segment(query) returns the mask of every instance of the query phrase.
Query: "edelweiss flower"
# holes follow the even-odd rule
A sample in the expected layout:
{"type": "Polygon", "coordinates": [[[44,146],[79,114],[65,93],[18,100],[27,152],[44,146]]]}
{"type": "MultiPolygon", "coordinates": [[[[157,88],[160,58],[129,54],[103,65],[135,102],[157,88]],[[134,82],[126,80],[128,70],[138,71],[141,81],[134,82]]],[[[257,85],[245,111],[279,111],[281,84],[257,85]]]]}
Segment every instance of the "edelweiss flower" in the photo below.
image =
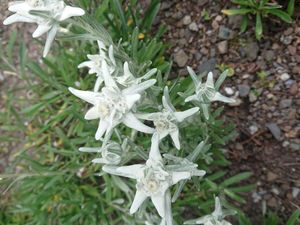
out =
{"type": "Polygon", "coordinates": [[[92,160],[93,163],[97,163],[106,164],[115,165],[119,164],[121,160],[122,150],[122,146],[115,142],[111,142],[107,144],[105,142],[102,147],[97,147],[93,148],[89,147],[83,147],[79,148],[79,151],[83,152],[87,152],[92,153],[92,152],[97,153],[101,153],[102,157],[103,158],[96,158],[92,160]]]}
{"type": "Polygon", "coordinates": [[[226,211],[228,212],[223,212],[222,209],[220,201],[218,197],[216,197],[215,200],[215,208],[214,212],[210,215],[207,215],[197,219],[191,220],[184,222],[184,224],[194,224],[213,225],[230,225],[232,224],[225,220],[224,221],[224,217],[228,215],[234,215],[235,213],[235,211],[229,210],[226,211]]]}
{"type": "Polygon", "coordinates": [[[27,0],[23,1],[18,1],[12,2],[8,9],[10,11],[14,13],[14,14],[5,19],[3,23],[4,25],[8,25],[16,22],[20,22],[37,23],[38,27],[33,34],[33,37],[36,38],[48,32],[48,34],[43,54],[44,58],[46,56],[54,39],[58,29],[60,22],[74,16],[82,16],[85,12],[81,8],[68,6],[61,0],[27,0]]]}
{"type": "Polygon", "coordinates": [[[90,109],[89,109],[85,116],[85,119],[90,120],[96,119],[100,118],[99,126],[95,135],[96,140],[98,140],[102,137],[105,132],[109,133],[115,127],[119,124],[122,123],[129,127],[145,133],[153,133],[154,129],[149,127],[145,125],[137,119],[131,111],[136,102],[140,99],[141,95],[139,94],[151,86],[157,81],[153,79],[146,81],[138,85],[127,88],[123,90],[120,90],[111,76],[109,72],[108,67],[104,60],[102,64],[103,68],[103,77],[105,85],[101,90],[101,92],[81,91],[73,88],[69,88],[70,92],[76,96],[89,103],[94,106],[90,109]]]}
{"type": "Polygon", "coordinates": [[[195,94],[185,99],[185,102],[194,101],[199,102],[204,114],[207,120],[209,117],[209,106],[210,102],[217,101],[219,101],[227,103],[233,103],[236,101],[235,100],[224,96],[219,92],[217,91],[219,87],[224,80],[227,75],[227,71],[225,71],[220,77],[223,79],[219,79],[215,85],[213,80],[213,76],[212,72],[209,72],[208,74],[206,83],[202,83],[198,76],[195,73],[190,67],[187,67],[188,71],[191,76],[195,86],[196,90],[195,89],[195,94]]]}
{"type": "Polygon", "coordinates": [[[197,107],[192,108],[188,110],[181,112],[177,112],[170,100],[169,94],[168,87],[164,87],[164,95],[162,98],[163,108],[162,112],[153,113],[141,115],[137,115],[139,118],[148,120],[153,121],[154,124],[156,129],[157,136],[160,140],[167,136],[168,135],[170,135],[173,141],[176,148],[180,150],[179,131],[178,127],[177,125],[188,117],[192,116],[194,114],[199,111],[199,108],[197,107]]]}
{"type": "Polygon", "coordinates": [[[128,62],[125,62],[123,68],[123,75],[115,77],[117,82],[125,87],[130,87],[128,86],[140,84],[143,80],[147,80],[158,71],[156,70],[158,69],[154,68],[152,69],[144,75],[140,77],[135,77],[130,71],[129,67],[128,62]]]}
{"type": "MultiPolygon", "coordinates": [[[[159,146],[159,142],[158,138],[152,138],[152,143],[149,155],[149,159],[146,161],[146,164],[139,164],[128,166],[116,167],[104,165],[103,169],[104,171],[111,174],[122,176],[134,179],[137,181],[136,188],[136,194],[130,209],[131,214],[135,213],[144,201],[149,197],[153,203],[159,214],[162,218],[162,223],[160,224],[172,225],[171,198],[169,187],[176,184],[181,180],[190,179],[194,174],[190,171],[178,171],[168,170],[164,165],[163,160],[160,154],[158,144],[159,146]]],[[[200,176],[205,176],[205,171],[200,171],[196,174],[200,176]]]]}
{"type": "Polygon", "coordinates": [[[114,56],[113,50],[113,46],[111,44],[108,51],[108,55],[106,52],[107,50],[105,46],[102,42],[98,40],[99,54],[95,55],[87,55],[87,56],[90,61],[85,61],[78,65],[78,68],[89,67],[89,74],[96,74],[97,78],[94,88],[95,93],[96,92],[100,90],[99,89],[104,80],[103,78],[102,65],[103,61],[106,61],[110,75],[111,73],[112,75],[116,68],[116,62],[114,56]]]}

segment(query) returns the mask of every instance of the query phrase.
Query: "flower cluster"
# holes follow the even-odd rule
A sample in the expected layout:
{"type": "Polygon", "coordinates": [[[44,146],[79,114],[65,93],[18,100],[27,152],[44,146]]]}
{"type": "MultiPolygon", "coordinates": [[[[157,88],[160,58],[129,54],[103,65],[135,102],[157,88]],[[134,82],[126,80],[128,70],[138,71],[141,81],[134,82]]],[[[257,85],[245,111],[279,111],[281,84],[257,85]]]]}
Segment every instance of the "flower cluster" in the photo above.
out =
{"type": "MultiPolygon", "coordinates": [[[[93,90],[79,90],[69,86],[70,93],[91,105],[84,117],[87,120],[99,120],[98,127],[95,133],[95,139],[102,142],[102,147],[81,147],[80,151],[85,152],[100,153],[101,157],[96,158],[91,162],[104,164],[102,168],[104,172],[118,176],[134,179],[136,183],[136,193],[130,209],[131,214],[136,213],[146,199],[150,198],[160,217],[160,225],[173,225],[171,202],[177,200],[171,194],[170,187],[180,182],[190,179],[194,176],[201,178],[205,175],[206,171],[197,169],[198,165],[194,163],[194,156],[183,158],[168,154],[161,155],[160,144],[169,134],[176,149],[181,150],[179,126],[188,118],[203,114],[205,119],[209,120],[211,102],[220,101],[227,103],[234,103],[233,99],[223,96],[218,90],[227,75],[226,70],[214,84],[212,72],[208,73],[206,82],[202,83],[202,76],[198,76],[190,67],[187,68],[195,87],[194,93],[190,96],[185,96],[184,103],[191,102],[195,106],[181,112],[175,109],[170,97],[170,92],[167,86],[163,88],[162,104],[156,107],[157,112],[142,112],[139,106],[146,100],[157,80],[152,77],[158,72],[156,68],[151,69],[143,75],[137,74],[134,70],[134,62],[125,62],[115,56],[114,52],[117,47],[112,44],[106,46],[101,40],[97,40],[99,54],[87,55],[88,60],[79,64],[78,68],[88,68],[88,74],[95,74],[96,78],[93,90]],[[152,135],[150,150],[144,149],[148,157],[143,164],[124,165],[129,160],[123,160],[124,156],[130,149],[128,145],[129,137],[123,138],[120,144],[112,140],[112,136],[122,124],[132,129],[134,135],[137,131],[152,135]]],[[[46,56],[62,21],[74,16],[81,16],[85,13],[82,9],[66,5],[62,0],[25,0],[10,3],[9,10],[14,13],[4,21],[5,25],[17,22],[26,22],[39,24],[32,36],[35,38],[47,33],[47,38],[43,54],[44,58],[46,56]]],[[[215,210],[212,214],[198,219],[186,222],[185,224],[223,225],[230,225],[230,223],[224,220],[224,216],[228,214],[222,212],[220,201],[217,196],[215,210]]],[[[145,224],[152,224],[148,220],[145,224]]],[[[198,152],[198,147],[194,151],[198,152]]],[[[198,146],[202,145],[202,141],[198,146]]]]}
{"type": "Polygon", "coordinates": [[[34,39],[35,38],[39,37],[46,33],[47,33],[47,38],[43,54],[44,58],[48,53],[53,42],[61,22],[71,17],[76,16],[81,16],[85,14],[85,11],[80,8],[76,7],[72,7],[65,4],[63,0],[25,0],[23,1],[16,1],[11,3],[8,10],[14,13],[14,14],[5,19],[3,23],[4,25],[8,25],[17,22],[37,23],[35,24],[39,25],[32,35],[34,39]]]}

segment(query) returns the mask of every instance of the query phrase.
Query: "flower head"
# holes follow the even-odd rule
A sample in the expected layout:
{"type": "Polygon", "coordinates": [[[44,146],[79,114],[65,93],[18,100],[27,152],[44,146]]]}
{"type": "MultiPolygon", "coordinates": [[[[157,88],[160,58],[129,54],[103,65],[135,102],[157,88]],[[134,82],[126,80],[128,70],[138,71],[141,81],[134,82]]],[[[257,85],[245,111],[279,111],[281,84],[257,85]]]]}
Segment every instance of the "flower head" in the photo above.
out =
{"type": "Polygon", "coordinates": [[[186,102],[194,101],[199,102],[204,114],[207,120],[209,117],[209,106],[211,102],[215,101],[219,101],[227,103],[234,103],[235,101],[236,100],[223,96],[219,91],[218,93],[218,89],[222,82],[223,82],[227,75],[227,71],[224,72],[220,77],[216,83],[217,84],[214,84],[212,72],[209,72],[207,78],[206,83],[202,83],[198,76],[195,73],[190,67],[187,67],[188,71],[191,76],[195,86],[195,94],[186,98],[185,101],[186,102]]]}
{"type": "Polygon", "coordinates": [[[97,80],[95,84],[94,89],[95,92],[99,91],[100,87],[104,80],[103,77],[102,62],[106,61],[108,68],[109,73],[112,75],[116,69],[116,62],[114,56],[113,50],[113,46],[111,45],[110,44],[108,52],[103,42],[102,42],[98,40],[99,54],[93,55],[87,55],[89,61],[87,61],[83,62],[78,65],[78,68],[88,67],[89,69],[89,74],[96,74],[97,78],[97,80]]]}
{"type": "Polygon", "coordinates": [[[4,25],[8,25],[17,22],[22,22],[35,23],[39,25],[32,35],[34,38],[39,37],[44,34],[48,33],[44,51],[43,54],[44,58],[46,56],[54,39],[58,29],[60,22],[74,16],[82,16],[85,12],[81,8],[68,6],[61,0],[27,0],[23,1],[18,1],[12,2],[8,9],[10,11],[14,13],[14,14],[5,19],[3,23],[4,25]]]}
{"type": "Polygon", "coordinates": [[[209,215],[204,216],[197,219],[187,221],[183,224],[194,224],[213,225],[230,225],[232,224],[225,220],[224,221],[224,217],[228,215],[232,215],[236,212],[231,210],[223,211],[221,205],[220,200],[217,196],[215,199],[215,209],[213,213],[209,215]]]}
{"type": "MultiPolygon", "coordinates": [[[[162,224],[172,225],[171,201],[171,197],[169,187],[176,184],[181,180],[190,179],[194,175],[190,170],[184,171],[176,171],[170,170],[165,166],[162,158],[159,151],[159,142],[158,138],[152,138],[152,143],[148,159],[145,164],[137,164],[129,166],[114,167],[105,165],[103,168],[104,171],[111,174],[127,177],[133,179],[137,180],[136,189],[136,194],[130,209],[130,214],[135,213],[144,201],[148,198],[150,198],[162,219],[162,224]]],[[[199,171],[198,176],[205,176],[205,171],[199,171]]]]}
{"type": "Polygon", "coordinates": [[[101,92],[81,91],[73,88],[69,88],[70,92],[76,96],[89,103],[93,105],[93,107],[89,109],[85,116],[86,120],[100,119],[99,125],[97,131],[95,135],[96,140],[98,140],[102,137],[104,133],[109,132],[120,123],[123,123],[127,126],[142,132],[149,133],[153,133],[153,129],[147,126],[142,123],[136,118],[132,112],[133,107],[140,98],[141,97],[140,93],[151,86],[156,82],[154,79],[146,81],[137,86],[132,86],[126,89],[120,90],[115,82],[111,76],[106,62],[104,60],[102,64],[103,73],[103,77],[105,85],[101,90],[101,92]]]}
{"type": "Polygon", "coordinates": [[[94,163],[98,163],[105,164],[116,165],[120,163],[123,150],[122,146],[119,144],[115,142],[111,142],[107,143],[103,143],[103,146],[101,147],[97,147],[93,148],[89,147],[83,147],[79,148],[79,151],[83,152],[87,152],[91,153],[92,152],[97,153],[101,153],[102,158],[96,158],[91,161],[94,163]]]}
{"type": "Polygon", "coordinates": [[[138,115],[139,118],[148,120],[153,121],[156,130],[157,136],[160,140],[167,136],[168,135],[170,135],[173,141],[176,148],[180,149],[179,133],[178,124],[185,120],[186,118],[191,116],[199,111],[199,108],[197,107],[192,108],[188,110],[181,112],[177,112],[170,100],[169,94],[168,87],[164,87],[164,94],[162,100],[163,106],[163,110],[160,112],[141,115],[138,115]]]}

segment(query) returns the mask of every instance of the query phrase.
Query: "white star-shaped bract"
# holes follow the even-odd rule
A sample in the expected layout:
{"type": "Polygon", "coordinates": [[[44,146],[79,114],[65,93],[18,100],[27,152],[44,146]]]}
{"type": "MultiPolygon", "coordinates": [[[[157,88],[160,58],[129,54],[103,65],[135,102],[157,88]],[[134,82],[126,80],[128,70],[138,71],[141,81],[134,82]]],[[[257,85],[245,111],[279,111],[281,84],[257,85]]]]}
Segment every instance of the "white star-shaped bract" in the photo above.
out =
{"type": "MultiPolygon", "coordinates": [[[[223,96],[220,92],[216,91],[221,83],[215,86],[213,79],[213,73],[209,71],[207,78],[206,83],[202,83],[198,76],[195,73],[190,67],[187,67],[189,73],[192,78],[193,82],[195,86],[195,94],[186,98],[185,101],[186,102],[194,101],[199,102],[204,114],[205,118],[209,120],[209,107],[210,103],[215,101],[219,101],[227,103],[234,103],[235,101],[234,99],[223,96]]],[[[225,78],[220,80],[224,80],[227,75],[227,71],[226,71],[220,76],[225,78]]]]}
{"type": "Polygon", "coordinates": [[[179,133],[178,124],[185,120],[186,118],[191,116],[199,111],[199,108],[197,107],[192,108],[181,112],[177,112],[170,100],[169,91],[168,92],[168,87],[164,87],[164,94],[162,98],[163,108],[162,112],[151,113],[147,114],[138,114],[137,116],[142,119],[153,121],[156,130],[157,136],[160,140],[164,138],[168,135],[170,135],[173,141],[176,148],[180,149],[179,133]]]}
{"type": "Polygon", "coordinates": [[[94,153],[101,153],[102,158],[96,158],[92,160],[93,163],[108,164],[112,165],[116,165],[120,163],[123,149],[121,145],[115,142],[109,142],[107,143],[103,143],[103,146],[101,147],[83,147],[79,148],[79,151],[83,152],[94,153]]]}
{"type": "Polygon", "coordinates": [[[93,55],[87,55],[88,60],[90,61],[85,61],[79,64],[78,68],[88,67],[89,69],[89,74],[96,74],[97,78],[96,82],[95,83],[94,90],[95,92],[99,91],[100,87],[104,80],[103,78],[102,65],[103,61],[107,61],[106,62],[108,66],[109,73],[112,75],[116,69],[116,62],[114,56],[113,49],[113,45],[109,46],[108,52],[103,42],[102,42],[98,40],[99,54],[93,55]]]}
{"type": "Polygon", "coordinates": [[[150,198],[162,219],[162,223],[160,224],[172,225],[171,198],[169,187],[170,187],[178,183],[179,181],[189,179],[194,175],[201,176],[205,176],[205,171],[200,170],[196,173],[193,171],[178,171],[168,170],[165,166],[163,160],[159,151],[159,138],[152,138],[151,149],[150,148],[149,158],[145,164],[138,164],[127,166],[116,167],[107,165],[103,166],[103,170],[108,173],[115,175],[126,177],[137,180],[136,189],[136,193],[132,204],[130,210],[131,214],[135,213],[142,204],[148,197],[150,198]]]}
{"type": "Polygon", "coordinates": [[[132,113],[132,109],[137,101],[141,98],[141,93],[148,88],[155,84],[156,80],[152,79],[139,84],[140,85],[133,85],[129,87],[122,90],[119,89],[116,83],[110,74],[108,68],[106,61],[102,62],[103,77],[105,85],[101,90],[101,92],[83,91],[72,88],[69,88],[70,92],[76,96],[89,103],[94,106],[90,109],[89,109],[85,116],[86,120],[100,119],[99,125],[97,131],[95,135],[96,140],[100,140],[104,133],[109,133],[115,127],[119,124],[122,123],[129,127],[141,132],[148,133],[153,133],[154,129],[147,126],[137,119],[135,115],[132,113]]]}
{"type": "Polygon", "coordinates": [[[158,71],[156,70],[158,69],[154,68],[149,71],[144,75],[139,77],[134,76],[131,71],[130,71],[128,62],[125,62],[123,66],[123,72],[120,76],[116,76],[115,78],[118,83],[125,87],[128,87],[132,85],[136,85],[140,84],[143,80],[147,80],[158,71]]]}
{"type": "Polygon", "coordinates": [[[85,14],[85,12],[82,8],[68,6],[61,0],[27,0],[23,1],[15,1],[10,4],[8,10],[14,13],[14,14],[5,19],[3,23],[4,25],[8,25],[17,22],[23,22],[34,23],[39,24],[37,28],[34,32],[32,36],[35,38],[39,37],[44,34],[48,33],[43,55],[45,57],[49,51],[52,43],[56,35],[60,22],[74,16],[81,16],[85,14]]]}
{"type": "Polygon", "coordinates": [[[223,211],[222,208],[220,201],[221,200],[217,197],[215,197],[215,209],[213,213],[209,215],[204,216],[197,219],[191,220],[184,222],[184,224],[193,224],[212,225],[230,225],[232,224],[225,220],[224,221],[224,217],[228,215],[234,215],[235,213],[235,211],[231,210],[223,211]]]}

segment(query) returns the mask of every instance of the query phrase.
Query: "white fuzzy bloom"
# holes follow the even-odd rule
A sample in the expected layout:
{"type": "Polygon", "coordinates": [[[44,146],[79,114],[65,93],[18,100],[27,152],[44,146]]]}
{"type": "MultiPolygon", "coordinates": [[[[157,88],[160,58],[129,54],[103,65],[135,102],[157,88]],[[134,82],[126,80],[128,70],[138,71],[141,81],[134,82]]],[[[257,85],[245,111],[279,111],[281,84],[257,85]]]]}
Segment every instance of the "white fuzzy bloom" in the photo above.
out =
{"type": "MultiPolygon", "coordinates": [[[[162,219],[161,225],[172,225],[171,198],[169,187],[176,184],[182,180],[190,179],[194,174],[192,171],[178,171],[168,170],[165,166],[162,158],[159,151],[159,142],[158,138],[152,138],[152,143],[148,159],[145,164],[137,164],[129,166],[114,167],[105,165],[103,168],[104,171],[111,174],[127,177],[133,179],[137,180],[136,189],[136,194],[130,209],[131,214],[135,213],[142,204],[147,198],[150,198],[162,219]]],[[[206,171],[200,171],[196,174],[199,176],[204,176],[206,171]]]]}
{"type": "Polygon", "coordinates": [[[230,225],[232,224],[225,220],[224,221],[224,217],[228,215],[232,215],[235,214],[235,211],[230,210],[232,211],[227,210],[227,212],[223,212],[221,205],[220,200],[217,196],[215,199],[215,209],[213,213],[209,215],[204,216],[197,219],[191,220],[184,222],[184,224],[193,224],[212,225],[230,225]]]}
{"type": "Polygon", "coordinates": [[[101,153],[102,158],[96,158],[92,160],[93,163],[108,164],[112,165],[116,165],[120,163],[121,159],[122,151],[123,151],[122,146],[115,142],[111,142],[107,143],[104,143],[102,147],[83,147],[79,148],[79,151],[83,152],[94,153],[101,153]]]}
{"type": "Polygon", "coordinates": [[[132,112],[132,109],[141,96],[140,92],[142,92],[151,86],[157,81],[153,79],[146,81],[138,85],[134,86],[121,90],[120,90],[110,74],[107,64],[104,60],[102,65],[104,84],[105,82],[105,87],[102,88],[100,92],[83,91],[72,88],[69,88],[70,92],[76,96],[89,103],[94,106],[90,109],[89,109],[85,116],[86,120],[100,119],[99,125],[97,131],[95,135],[96,140],[100,140],[104,133],[109,132],[115,127],[119,124],[122,123],[129,127],[145,133],[153,133],[154,129],[147,126],[140,122],[132,112]]]}
{"type": "Polygon", "coordinates": [[[164,107],[162,111],[163,112],[161,112],[146,114],[137,115],[139,118],[147,120],[153,121],[156,130],[157,136],[160,140],[164,138],[168,135],[170,135],[176,148],[180,149],[179,133],[178,124],[185,120],[186,118],[191,116],[199,111],[199,108],[197,107],[192,108],[181,112],[177,112],[170,100],[169,94],[168,87],[164,87],[164,94],[162,99],[163,107],[164,107]]]}
{"type": "Polygon", "coordinates": [[[8,10],[14,13],[14,14],[5,19],[3,23],[4,25],[8,25],[17,22],[23,22],[34,23],[39,24],[37,28],[34,32],[32,36],[35,38],[39,37],[47,32],[47,38],[43,54],[44,58],[49,51],[52,43],[56,35],[60,22],[74,16],[81,16],[85,14],[84,10],[80,8],[76,7],[72,7],[67,5],[61,0],[26,0],[24,1],[15,1],[10,4],[8,10]]]}
{"type": "Polygon", "coordinates": [[[156,70],[158,69],[154,68],[149,71],[144,75],[140,77],[135,77],[132,73],[129,68],[129,66],[128,62],[125,62],[123,66],[123,74],[120,76],[116,76],[115,78],[118,83],[125,87],[128,87],[132,85],[136,85],[140,84],[143,80],[147,80],[158,71],[156,70]]]}
{"type": "MultiPolygon", "coordinates": [[[[234,103],[235,101],[234,99],[223,96],[220,92],[218,92],[213,80],[213,73],[209,71],[207,78],[206,83],[202,83],[198,76],[195,73],[190,67],[187,67],[188,71],[191,76],[195,86],[195,94],[186,98],[185,101],[186,102],[194,101],[199,102],[204,114],[207,120],[209,117],[209,107],[210,103],[215,101],[219,101],[227,103],[234,103]]],[[[227,76],[227,72],[226,71],[222,74],[225,78],[227,76]]]]}
{"type": "Polygon", "coordinates": [[[112,75],[116,69],[116,62],[114,56],[113,50],[113,46],[111,44],[109,47],[108,53],[105,46],[102,42],[98,40],[99,54],[93,55],[87,55],[88,60],[90,61],[85,61],[79,64],[78,68],[88,67],[89,69],[89,74],[96,74],[97,78],[94,88],[95,92],[99,91],[100,87],[104,80],[103,77],[102,65],[104,61],[107,63],[109,73],[112,75]]]}

